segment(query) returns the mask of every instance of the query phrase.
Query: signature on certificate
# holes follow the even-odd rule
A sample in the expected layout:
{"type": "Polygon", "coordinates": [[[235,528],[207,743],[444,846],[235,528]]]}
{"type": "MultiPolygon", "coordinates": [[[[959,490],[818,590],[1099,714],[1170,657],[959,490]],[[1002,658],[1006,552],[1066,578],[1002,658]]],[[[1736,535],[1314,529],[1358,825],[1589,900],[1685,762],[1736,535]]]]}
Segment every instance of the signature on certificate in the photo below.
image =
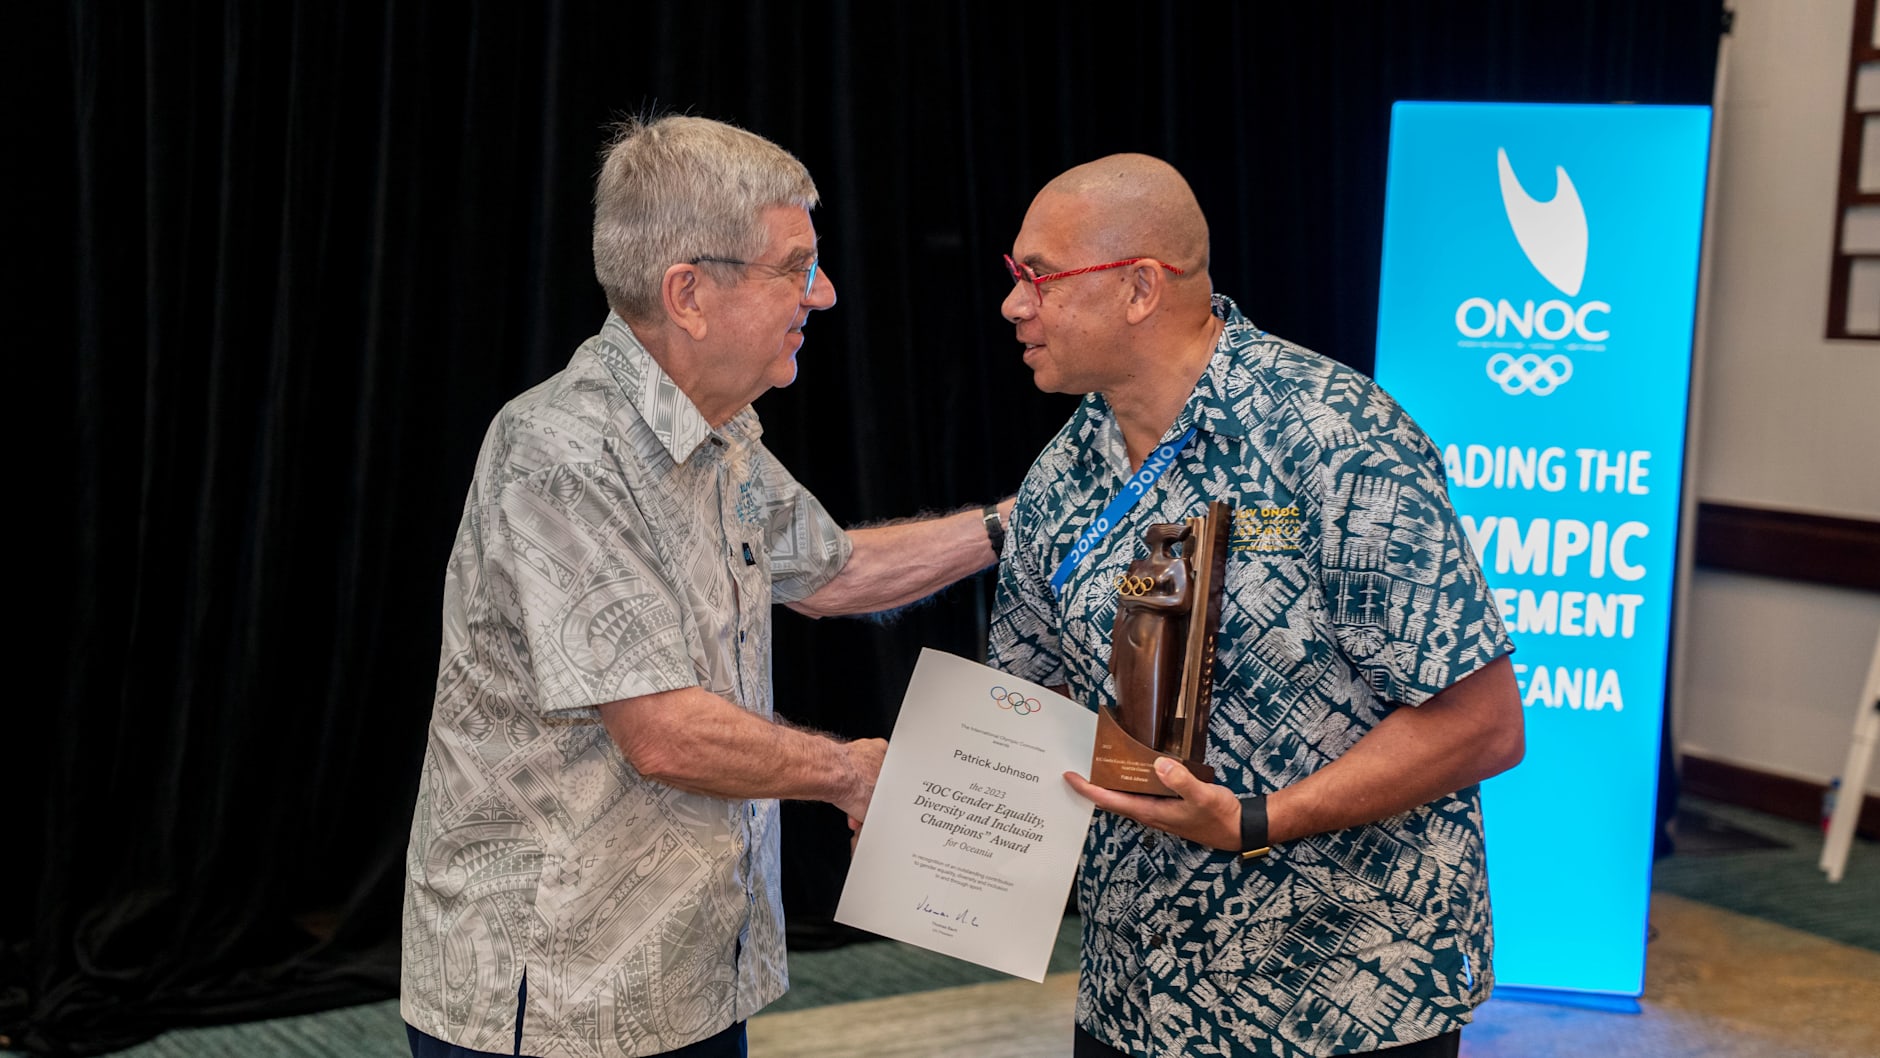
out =
{"type": "Polygon", "coordinates": [[[915,910],[926,914],[975,927],[980,925],[978,918],[970,913],[970,909],[963,909],[957,912],[953,912],[936,906],[932,904],[928,895],[923,895],[922,899],[917,904],[915,910]]]}

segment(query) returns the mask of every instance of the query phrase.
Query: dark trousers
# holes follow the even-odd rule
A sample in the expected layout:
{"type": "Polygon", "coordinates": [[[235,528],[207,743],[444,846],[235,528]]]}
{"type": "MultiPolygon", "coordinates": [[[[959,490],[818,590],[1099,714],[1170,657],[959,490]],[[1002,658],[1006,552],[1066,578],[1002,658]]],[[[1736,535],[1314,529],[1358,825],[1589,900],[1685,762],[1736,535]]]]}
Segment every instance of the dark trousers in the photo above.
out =
{"type": "MultiPolygon", "coordinates": [[[[413,1058],[510,1058],[521,1055],[523,1017],[526,1004],[526,974],[519,988],[514,1044],[512,1051],[503,1053],[474,1050],[437,1039],[407,1024],[407,1036],[413,1058]]],[[[746,1023],[741,1021],[710,1037],[654,1057],[659,1058],[747,1058],[746,1023]]]]}
{"type": "MultiPolygon", "coordinates": [[[[1459,1051],[1460,1029],[1440,1036],[1410,1044],[1364,1053],[1379,1055],[1387,1055],[1391,1058],[1457,1058],[1459,1051]]],[[[1102,1042],[1079,1026],[1075,1028],[1073,1058],[1129,1058],[1128,1053],[1102,1042]]]]}

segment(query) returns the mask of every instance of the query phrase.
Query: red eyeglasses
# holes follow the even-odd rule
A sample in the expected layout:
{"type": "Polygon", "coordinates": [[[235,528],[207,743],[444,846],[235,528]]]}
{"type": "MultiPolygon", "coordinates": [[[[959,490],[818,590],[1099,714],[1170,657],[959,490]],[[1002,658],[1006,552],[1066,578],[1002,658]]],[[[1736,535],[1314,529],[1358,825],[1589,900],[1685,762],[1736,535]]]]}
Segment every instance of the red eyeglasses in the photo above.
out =
{"type": "Polygon", "coordinates": [[[1008,254],[1003,254],[1003,260],[1009,273],[1015,284],[1025,281],[1030,283],[1034,299],[1041,303],[1042,297],[1041,285],[1046,282],[1081,274],[1123,267],[1147,260],[1154,260],[1156,264],[1175,275],[1186,274],[1183,269],[1149,257],[1137,257],[1101,264],[1040,275],[1028,266],[1016,261],[1008,254]]]}

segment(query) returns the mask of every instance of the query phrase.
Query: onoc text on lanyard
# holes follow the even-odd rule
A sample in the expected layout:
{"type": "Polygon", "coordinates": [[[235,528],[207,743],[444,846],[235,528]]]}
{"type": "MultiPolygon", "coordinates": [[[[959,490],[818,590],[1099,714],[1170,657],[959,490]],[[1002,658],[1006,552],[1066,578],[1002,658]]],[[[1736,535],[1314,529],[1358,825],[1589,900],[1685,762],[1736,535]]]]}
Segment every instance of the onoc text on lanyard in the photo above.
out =
{"type": "Polygon", "coordinates": [[[1197,427],[1191,426],[1182,437],[1171,443],[1160,446],[1151,453],[1140,469],[1127,480],[1123,488],[1107,507],[1091,521],[1049,580],[1054,594],[1060,594],[1071,574],[1093,552],[1095,548],[1152,488],[1196,433],[1197,427]]]}

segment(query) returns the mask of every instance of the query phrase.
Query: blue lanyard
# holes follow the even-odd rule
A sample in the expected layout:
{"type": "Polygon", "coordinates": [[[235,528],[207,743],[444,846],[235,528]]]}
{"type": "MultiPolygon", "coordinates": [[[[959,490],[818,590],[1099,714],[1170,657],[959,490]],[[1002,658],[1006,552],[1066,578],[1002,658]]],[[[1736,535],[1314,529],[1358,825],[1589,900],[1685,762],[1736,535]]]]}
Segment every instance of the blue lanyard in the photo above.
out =
{"type": "Polygon", "coordinates": [[[1165,444],[1150,454],[1139,471],[1130,477],[1119,494],[1087,527],[1051,577],[1049,582],[1054,594],[1059,594],[1072,573],[1092,552],[1097,544],[1110,533],[1147,493],[1174,462],[1176,457],[1194,436],[1197,428],[1192,425],[1181,438],[1171,444],[1165,444]]]}

